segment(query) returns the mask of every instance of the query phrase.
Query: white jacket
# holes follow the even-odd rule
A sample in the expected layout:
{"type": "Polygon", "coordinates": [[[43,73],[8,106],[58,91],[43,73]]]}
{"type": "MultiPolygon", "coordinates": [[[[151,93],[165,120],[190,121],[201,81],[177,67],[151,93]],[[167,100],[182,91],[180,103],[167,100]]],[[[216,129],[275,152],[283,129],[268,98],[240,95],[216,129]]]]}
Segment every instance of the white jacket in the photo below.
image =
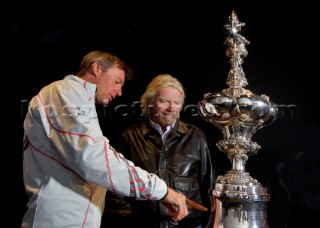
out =
{"type": "Polygon", "coordinates": [[[102,213],[104,209],[106,189],[124,196],[130,196],[135,198],[159,200],[167,193],[167,185],[155,175],[147,172],[137,167],[112,148],[108,139],[104,137],[100,128],[95,107],[95,85],[87,82],[76,76],[68,75],[62,80],[56,81],[45,87],[30,102],[28,112],[25,118],[24,125],[25,134],[23,168],[24,181],[26,192],[29,198],[27,205],[28,209],[23,219],[21,227],[46,228],[80,227],[95,228],[100,227],[102,213]]]}

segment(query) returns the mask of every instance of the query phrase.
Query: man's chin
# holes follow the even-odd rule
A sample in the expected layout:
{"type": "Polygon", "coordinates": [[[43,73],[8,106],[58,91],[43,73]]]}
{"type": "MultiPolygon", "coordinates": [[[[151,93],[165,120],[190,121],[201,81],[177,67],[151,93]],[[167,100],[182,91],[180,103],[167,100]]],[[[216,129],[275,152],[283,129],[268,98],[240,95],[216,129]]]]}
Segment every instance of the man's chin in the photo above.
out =
{"type": "Polygon", "coordinates": [[[110,101],[109,99],[106,99],[102,101],[102,105],[106,106],[107,105],[111,102],[110,101]]]}
{"type": "Polygon", "coordinates": [[[173,124],[176,120],[177,119],[166,119],[162,122],[164,122],[166,126],[169,126],[173,124]]]}

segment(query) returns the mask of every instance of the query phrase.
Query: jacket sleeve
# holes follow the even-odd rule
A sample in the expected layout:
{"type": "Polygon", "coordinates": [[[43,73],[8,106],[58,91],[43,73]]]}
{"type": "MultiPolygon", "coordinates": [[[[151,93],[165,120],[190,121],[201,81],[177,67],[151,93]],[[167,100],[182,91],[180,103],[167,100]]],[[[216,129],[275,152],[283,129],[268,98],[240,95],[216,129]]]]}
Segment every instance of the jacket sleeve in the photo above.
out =
{"type": "Polygon", "coordinates": [[[212,209],[213,200],[212,193],[214,186],[213,187],[216,177],[216,175],[215,171],[212,166],[212,162],[210,153],[207,141],[205,134],[201,132],[200,149],[202,158],[201,161],[202,161],[201,166],[201,197],[203,201],[203,205],[209,209],[206,213],[202,213],[202,222],[203,227],[213,227],[213,221],[214,217],[212,209]]]}

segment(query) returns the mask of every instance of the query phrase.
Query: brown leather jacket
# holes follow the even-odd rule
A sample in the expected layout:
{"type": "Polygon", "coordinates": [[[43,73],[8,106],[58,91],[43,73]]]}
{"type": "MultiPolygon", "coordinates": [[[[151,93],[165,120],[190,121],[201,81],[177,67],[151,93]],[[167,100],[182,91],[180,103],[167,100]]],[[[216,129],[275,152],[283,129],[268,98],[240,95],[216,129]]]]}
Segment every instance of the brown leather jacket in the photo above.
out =
{"type": "Polygon", "coordinates": [[[125,157],[132,161],[138,166],[152,173],[155,173],[166,182],[168,186],[183,194],[188,198],[197,202],[203,205],[209,209],[207,213],[202,213],[190,207],[188,216],[179,222],[179,225],[166,216],[164,207],[157,202],[149,200],[145,201],[133,200],[129,199],[132,211],[133,219],[140,220],[139,227],[159,227],[160,222],[162,227],[196,227],[201,224],[204,227],[211,227],[213,216],[211,210],[212,201],[211,192],[215,178],[215,172],[212,167],[211,157],[207,142],[206,137],[202,130],[194,126],[178,120],[166,139],[165,143],[162,142],[162,138],[157,130],[151,127],[149,120],[145,121],[136,125],[129,127],[123,134],[121,150],[125,157]]]}

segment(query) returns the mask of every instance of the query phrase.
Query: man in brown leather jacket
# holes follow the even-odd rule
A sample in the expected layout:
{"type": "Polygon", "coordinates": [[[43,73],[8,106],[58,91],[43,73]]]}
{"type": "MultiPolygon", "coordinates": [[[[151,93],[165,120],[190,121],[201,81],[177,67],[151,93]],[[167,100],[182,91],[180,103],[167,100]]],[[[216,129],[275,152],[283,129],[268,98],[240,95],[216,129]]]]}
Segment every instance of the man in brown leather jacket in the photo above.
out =
{"type": "Polygon", "coordinates": [[[213,222],[211,189],[215,180],[215,172],[212,167],[210,153],[205,135],[202,130],[192,125],[182,122],[179,118],[184,102],[185,96],[184,90],[180,82],[175,78],[167,74],[156,76],[152,81],[151,81],[141,99],[141,112],[146,118],[143,122],[130,127],[123,133],[122,142],[122,152],[126,158],[130,159],[137,165],[151,173],[155,173],[166,182],[168,186],[183,194],[188,198],[208,208],[208,212],[199,212],[189,207],[189,213],[187,217],[178,222],[171,221],[171,218],[165,215],[165,208],[156,201],[144,200],[137,200],[129,199],[133,218],[137,227],[188,227],[192,228],[207,227],[212,227],[213,222]]]}

